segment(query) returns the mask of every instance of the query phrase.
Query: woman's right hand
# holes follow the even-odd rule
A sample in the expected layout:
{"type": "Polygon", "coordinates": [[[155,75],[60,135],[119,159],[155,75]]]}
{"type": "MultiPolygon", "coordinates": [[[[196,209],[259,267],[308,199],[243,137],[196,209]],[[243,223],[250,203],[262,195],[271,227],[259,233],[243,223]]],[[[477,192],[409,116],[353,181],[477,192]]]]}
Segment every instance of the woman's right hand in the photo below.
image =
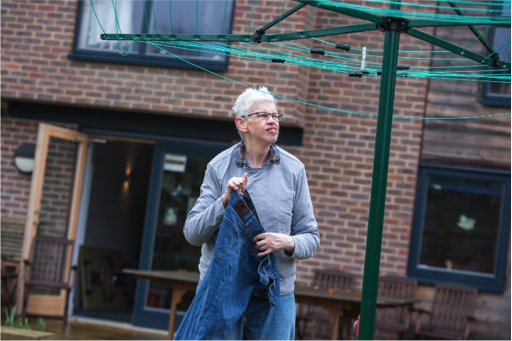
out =
{"type": "Polygon", "coordinates": [[[243,177],[232,177],[228,182],[226,188],[226,190],[222,196],[222,199],[224,207],[227,207],[228,202],[232,191],[234,190],[241,194],[245,191],[246,187],[247,187],[248,179],[247,173],[245,173],[243,177]]]}

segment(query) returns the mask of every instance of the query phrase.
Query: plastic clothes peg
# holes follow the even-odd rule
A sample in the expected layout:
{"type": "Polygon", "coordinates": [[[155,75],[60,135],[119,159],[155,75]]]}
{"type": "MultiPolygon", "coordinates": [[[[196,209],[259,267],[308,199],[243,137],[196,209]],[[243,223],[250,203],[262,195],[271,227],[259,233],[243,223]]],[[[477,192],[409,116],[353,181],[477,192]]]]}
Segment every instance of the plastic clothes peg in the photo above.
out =
{"type": "Polygon", "coordinates": [[[363,47],[362,54],[361,66],[361,70],[362,72],[365,68],[366,51],[366,47],[363,47]]]}

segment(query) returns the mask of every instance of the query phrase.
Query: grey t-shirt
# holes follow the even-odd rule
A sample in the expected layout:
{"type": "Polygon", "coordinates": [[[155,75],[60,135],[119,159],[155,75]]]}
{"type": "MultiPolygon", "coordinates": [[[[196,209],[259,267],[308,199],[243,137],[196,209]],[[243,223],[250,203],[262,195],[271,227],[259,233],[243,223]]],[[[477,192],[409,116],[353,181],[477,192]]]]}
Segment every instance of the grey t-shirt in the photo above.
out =
{"type": "Polygon", "coordinates": [[[215,244],[212,238],[215,231],[220,227],[225,211],[221,197],[225,191],[228,180],[234,177],[242,177],[245,173],[249,174],[247,187],[261,223],[266,232],[276,232],[292,236],[295,246],[293,254],[282,251],[275,252],[277,260],[277,270],[280,276],[281,296],[294,291],[294,283],[296,276],[296,269],[294,259],[305,259],[311,257],[316,251],[320,244],[319,234],[308,187],[304,165],[295,157],[279,147],[272,145],[267,162],[260,168],[250,168],[242,153],[243,142],[240,143],[220,153],[208,164],[201,190],[200,196],[187,217],[184,228],[184,235],[191,245],[202,245],[202,253],[199,264],[200,278],[203,278],[211,262],[215,244]]]}

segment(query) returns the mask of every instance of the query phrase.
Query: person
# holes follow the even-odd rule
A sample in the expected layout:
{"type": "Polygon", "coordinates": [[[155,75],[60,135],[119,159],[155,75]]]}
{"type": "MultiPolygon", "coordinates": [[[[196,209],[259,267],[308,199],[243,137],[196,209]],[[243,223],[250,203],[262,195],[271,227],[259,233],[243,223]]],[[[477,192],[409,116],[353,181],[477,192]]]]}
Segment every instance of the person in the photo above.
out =
{"type": "Polygon", "coordinates": [[[246,316],[242,316],[226,337],[226,339],[250,339],[254,340],[269,339],[295,339],[295,313],[294,282],[296,278],[295,259],[306,259],[312,257],[320,245],[319,234],[311,200],[304,166],[298,159],[275,144],[279,134],[280,122],[283,116],[277,110],[277,99],[271,95],[265,86],[258,89],[248,89],[238,96],[232,109],[236,115],[235,121],[241,140],[238,144],[222,152],[210,161],[207,167],[199,198],[188,215],[184,227],[184,236],[191,245],[202,245],[199,267],[201,281],[204,277],[212,260],[216,240],[215,233],[221,224],[229,201],[233,191],[240,193],[247,191],[250,195],[260,222],[265,232],[254,237],[253,242],[260,258],[275,253],[280,285],[280,300],[278,305],[267,304],[260,309],[246,316]]]}

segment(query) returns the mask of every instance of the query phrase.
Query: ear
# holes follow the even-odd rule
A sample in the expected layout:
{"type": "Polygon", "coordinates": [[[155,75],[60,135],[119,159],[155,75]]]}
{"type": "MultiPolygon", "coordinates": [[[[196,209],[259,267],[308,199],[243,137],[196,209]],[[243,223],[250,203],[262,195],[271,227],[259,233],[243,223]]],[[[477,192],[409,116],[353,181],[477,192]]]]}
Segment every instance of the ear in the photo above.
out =
{"type": "Polygon", "coordinates": [[[239,130],[243,133],[246,133],[248,130],[248,124],[247,120],[240,117],[236,117],[235,119],[235,123],[238,129],[239,130]]]}

